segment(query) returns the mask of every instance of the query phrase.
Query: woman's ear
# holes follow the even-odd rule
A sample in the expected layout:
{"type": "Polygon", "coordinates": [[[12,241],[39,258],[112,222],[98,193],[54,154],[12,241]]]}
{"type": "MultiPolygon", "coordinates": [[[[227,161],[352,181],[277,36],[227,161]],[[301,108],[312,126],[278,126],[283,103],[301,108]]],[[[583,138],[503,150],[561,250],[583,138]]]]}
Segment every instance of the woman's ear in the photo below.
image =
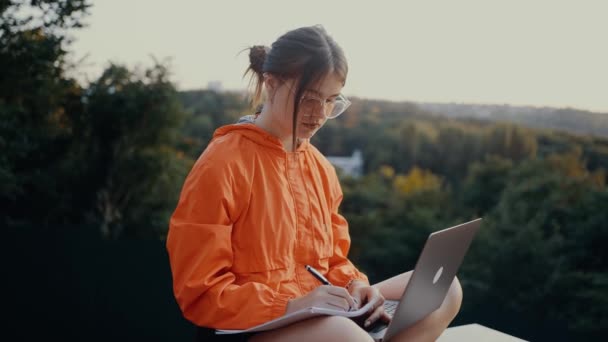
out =
{"type": "Polygon", "coordinates": [[[267,93],[272,104],[273,100],[274,102],[274,97],[276,92],[280,85],[280,80],[271,74],[267,73],[263,73],[264,80],[264,84],[267,90],[267,93]]]}
{"type": "Polygon", "coordinates": [[[264,84],[269,92],[273,92],[276,91],[278,84],[278,80],[272,75],[268,73],[265,73],[263,74],[264,84]]]}

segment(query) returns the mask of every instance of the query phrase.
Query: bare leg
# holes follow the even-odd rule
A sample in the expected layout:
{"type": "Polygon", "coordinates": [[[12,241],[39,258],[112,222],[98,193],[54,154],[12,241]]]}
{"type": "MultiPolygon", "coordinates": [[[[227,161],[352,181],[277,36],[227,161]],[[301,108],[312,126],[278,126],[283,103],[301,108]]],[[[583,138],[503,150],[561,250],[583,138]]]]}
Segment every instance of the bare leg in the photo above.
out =
{"type": "MultiPolygon", "coordinates": [[[[271,342],[276,341],[304,342],[317,341],[373,341],[368,333],[348,318],[337,316],[315,318],[296,323],[285,327],[256,335],[249,340],[253,342],[267,341],[271,342]]],[[[462,292],[459,281],[455,279],[450,288],[446,298],[439,309],[393,338],[393,341],[435,341],[443,332],[459,311],[462,298],[462,292]]],[[[411,276],[410,271],[385,280],[375,285],[386,299],[399,300],[411,276]]]]}
{"type": "Polygon", "coordinates": [[[348,318],[339,316],[323,317],[315,318],[303,321],[281,328],[256,335],[248,340],[254,342],[267,341],[285,341],[296,342],[300,341],[304,342],[317,341],[334,341],[373,342],[369,334],[348,318]]]}
{"type": "MultiPolygon", "coordinates": [[[[459,311],[462,300],[462,290],[459,281],[455,278],[441,306],[436,310],[423,319],[394,337],[391,341],[435,341],[444,331],[449,325],[459,311]]],[[[387,299],[398,300],[401,296],[411,276],[412,270],[393,277],[374,285],[382,294],[387,299]]]]}

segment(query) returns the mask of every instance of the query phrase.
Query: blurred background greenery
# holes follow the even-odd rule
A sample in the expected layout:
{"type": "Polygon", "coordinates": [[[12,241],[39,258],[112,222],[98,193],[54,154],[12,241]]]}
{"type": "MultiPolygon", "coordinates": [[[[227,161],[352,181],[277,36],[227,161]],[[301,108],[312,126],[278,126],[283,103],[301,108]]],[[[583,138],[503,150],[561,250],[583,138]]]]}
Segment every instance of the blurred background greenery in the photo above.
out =
{"type": "MultiPolygon", "coordinates": [[[[84,86],[69,75],[77,66],[66,58],[69,48],[68,33],[79,28],[90,4],[83,0],[43,1],[0,1],[0,224],[4,227],[5,293],[13,332],[25,339],[49,336],[70,339],[192,340],[193,327],[182,318],[172,296],[170,272],[163,240],[185,176],[211,138],[215,129],[251,112],[242,93],[205,90],[179,92],[169,78],[170,68],[159,62],[142,71],[111,64],[99,78],[84,86]],[[21,6],[44,8],[44,16],[29,19],[15,15],[21,6]]],[[[485,219],[459,274],[465,293],[462,309],[453,326],[475,322],[529,340],[587,340],[608,334],[608,194],[605,171],[608,167],[608,115],[570,109],[541,109],[520,113],[508,106],[492,108],[492,115],[480,118],[470,106],[445,107],[354,98],[352,107],[339,119],[330,121],[314,138],[314,144],[326,155],[349,156],[356,148],[363,152],[364,168],[363,177],[340,174],[345,195],[341,213],[349,220],[353,244],[350,257],[374,282],[413,268],[426,236],[432,231],[478,217],[485,219]]]]}

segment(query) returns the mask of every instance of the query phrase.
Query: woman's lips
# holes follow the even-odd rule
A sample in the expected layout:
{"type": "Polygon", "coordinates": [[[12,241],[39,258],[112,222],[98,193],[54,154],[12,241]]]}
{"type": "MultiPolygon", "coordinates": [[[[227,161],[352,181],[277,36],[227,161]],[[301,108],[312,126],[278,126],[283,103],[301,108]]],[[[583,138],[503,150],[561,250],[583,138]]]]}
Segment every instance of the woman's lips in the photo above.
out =
{"type": "Polygon", "coordinates": [[[319,128],[320,126],[320,124],[316,123],[302,123],[302,125],[309,129],[313,130],[319,128]]]}

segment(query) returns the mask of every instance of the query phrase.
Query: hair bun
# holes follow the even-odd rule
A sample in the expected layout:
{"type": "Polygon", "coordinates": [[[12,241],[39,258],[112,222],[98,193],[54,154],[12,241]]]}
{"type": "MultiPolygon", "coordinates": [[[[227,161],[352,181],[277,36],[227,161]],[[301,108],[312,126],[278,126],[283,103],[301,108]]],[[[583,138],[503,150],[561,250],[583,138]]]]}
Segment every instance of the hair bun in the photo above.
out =
{"type": "Polygon", "coordinates": [[[250,48],[249,56],[250,64],[251,69],[258,74],[263,74],[263,67],[266,57],[267,53],[269,52],[270,48],[262,45],[257,45],[250,48]]]}

